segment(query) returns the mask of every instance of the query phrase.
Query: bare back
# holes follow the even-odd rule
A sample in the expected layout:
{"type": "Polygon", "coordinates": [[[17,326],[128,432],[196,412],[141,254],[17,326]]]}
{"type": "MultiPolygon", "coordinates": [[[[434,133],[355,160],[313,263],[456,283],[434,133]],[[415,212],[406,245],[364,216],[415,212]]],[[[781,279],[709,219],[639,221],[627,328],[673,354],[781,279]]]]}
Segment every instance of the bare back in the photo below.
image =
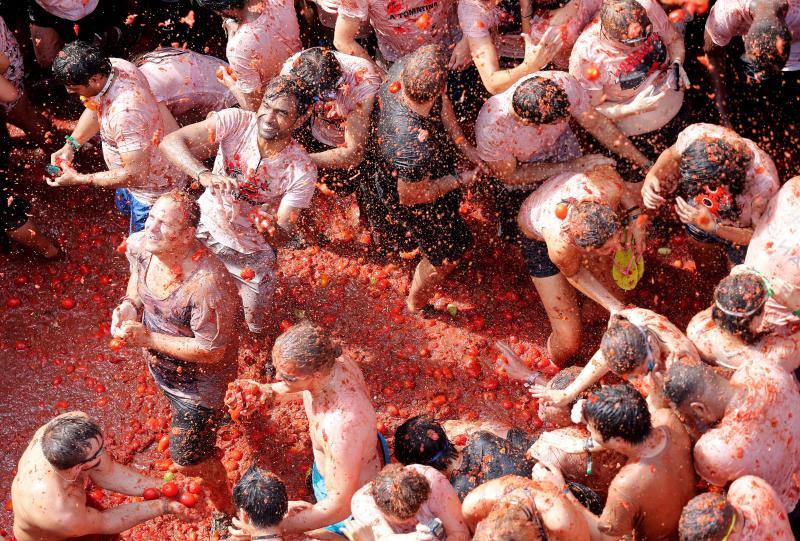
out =
{"type": "Polygon", "coordinates": [[[608,501],[602,517],[602,523],[619,526],[608,533],[621,536],[626,523],[632,526],[638,540],[660,540],[677,539],[677,530],[681,512],[685,504],[696,494],[696,475],[692,464],[691,441],[677,417],[669,409],[661,409],[653,414],[653,429],[663,429],[667,436],[666,446],[661,452],[650,458],[632,461],[625,465],[611,484],[608,501]]]}
{"type": "Polygon", "coordinates": [[[13,481],[11,492],[14,511],[14,535],[17,541],[61,541],[66,539],[61,526],[62,519],[76,513],[81,514],[86,509],[86,494],[84,488],[85,484],[80,482],[71,483],[64,487],[55,476],[56,474],[49,465],[41,450],[40,439],[47,425],[38,430],[21,457],[17,469],[17,473],[13,481]]]}

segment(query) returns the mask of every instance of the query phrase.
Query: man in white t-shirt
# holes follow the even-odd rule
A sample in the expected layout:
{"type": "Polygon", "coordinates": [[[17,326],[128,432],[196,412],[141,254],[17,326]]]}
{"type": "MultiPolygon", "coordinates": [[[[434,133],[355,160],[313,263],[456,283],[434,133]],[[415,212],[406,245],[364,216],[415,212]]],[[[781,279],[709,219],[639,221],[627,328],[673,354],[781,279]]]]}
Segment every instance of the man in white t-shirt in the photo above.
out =
{"type": "Polygon", "coordinates": [[[158,142],[164,135],[177,127],[169,111],[157,102],[144,76],[132,63],[116,58],[109,58],[98,48],[85,42],[77,41],[68,44],[55,60],[53,67],[54,76],[66,86],[68,92],[79,95],[86,108],[63,147],[51,155],[51,165],[59,168],[58,176],[47,183],[54,187],[88,185],[103,188],[115,188],[117,192],[117,207],[130,216],[130,233],[143,229],[151,206],[159,196],[173,189],[183,187],[185,176],[167,162],[158,150],[158,142]],[[99,131],[101,137],[103,154],[108,170],[89,174],[78,173],[71,165],[76,151],[99,131]]]}
{"type": "Polygon", "coordinates": [[[744,476],[731,483],[726,496],[718,493],[706,493],[696,496],[684,507],[679,524],[679,533],[681,541],[704,541],[723,538],[727,541],[795,541],[786,510],[774,489],[763,479],[753,476],[744,476]]]}
{"type": "Polygon", "coordinates": [[[265,329],[265,320],[269,314],[275,282],[275,249],[293,239],[299,213],[310,205],[317,177],[316,167],[306,152],[291,136],[302,120],[302,112],[305,108],[298,98],[299,92],[293,81],[285,77],[278,77],[267,86],[263,102],[256,113],[239,109],[225,109],[198,123],[185,126],[164,139],[161,149],[171,162],[207,189],[199,199],[201,215],[198,237],[221,259],[235,280],[243,303],[245,319],[252,333],[262,333],[265,329]],[[203,165],[202,161],[216,154],[213,172],[203,165]]]}
{"type": "Polygon", "coordinates": [[[211,10],[225,19],[223,26],[227,34],[226,56],[231,69],[220,72],[220,82],[231,90],[242,108],[252,111],[258,109],[266,86],[274,76],[278,75],[283,64],[291,55],[301,50],[299,25],[294,5],[291,0],[198,0],[198,5],[211,10]]]}

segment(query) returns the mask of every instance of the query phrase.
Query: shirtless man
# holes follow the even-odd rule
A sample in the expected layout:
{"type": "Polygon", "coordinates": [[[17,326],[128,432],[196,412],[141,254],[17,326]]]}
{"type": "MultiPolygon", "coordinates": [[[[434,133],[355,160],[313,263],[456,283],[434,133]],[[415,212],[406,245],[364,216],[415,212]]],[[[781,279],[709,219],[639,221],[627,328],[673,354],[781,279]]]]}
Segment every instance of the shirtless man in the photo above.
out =
{"type": "Polygon", "coordinates": [[[612,313],[618,312],[623,306],[619,298],[621,291],[612,281],[612,276],[619,273],[619,283],[633,289],[644,271],[642,255],[645,248],[645,236],[642,220],[637,219],[640,214],[638,189],[625,184],[611,166],[601,166],[585,173],[562,173],[547,180],[524,201],[518,216],[518,225],[524,236],[523,249],[529,272],[550,320],[552,331],[548,341],[548,352],[556,364],[563,365],[580,347],[582,330],[577,289],[612,313]],[[621,259],[621,265],[613,261],[621,259]],[[611,268],[617,264],[616,272],[611,268]]]}
{"type": "MultiPolygon", "coordinates": [[[[600,495],[605,501],[612,480],[627,460],[625,456],[613,450],[591,451],[587,449],[576,450],[572,448],[576,438],[588,442],[591,436],[585,426],[573,423],[570,414],[577,400],[559,405],[540,400],[537,415],[544,424],[545,430],[528,449],[526,454],[536,461],[557,469],[569,483],[580,483],[600,495]]],[[[581,374],[581,366],[572,366],[559,371],[545,386],[551,390],[564,390],[581,374]]],[[[584,503],[584,507],[599,515],[602,511],[602,502],[596,511],[584,503]]]]}
{"type": "Polygon", "coordinates": [[[800,498],[800,489],[795,480],[800,472],[800,417],[794,414],[800,406],[800,395],[795,378],[772,363],[760,360],[742,365],[728,381],[712,367],[703,363],[680,360],[672,364],[665,379],[663,393],[690,426],[701,434],[694,448],[694,463],[698,474],[711,484],[721,487],[743,475],[755,475],[765,480],[775,489],[786,509],[792,511],[800,498]]]}
{"type": "Polygon", "coordinates": [[[587,516],[591,524],[604,534],[616,537],[634,535],[638,539],[673,539],[677,533],[681,510],[696,492],[696,476],[692,465],[691,442],[679,419],[667,408],[656,411],[652,416],[643,396],[629,385],[621,384],[602,387],[592,392],[582,404],[582,414],[591,435],[591,443],[586,445],[590,449],[611,449],[624,455],[629,459],[611,483],[606,504],[601,517],[587,516]]]}
{"type": "Polygon", "coordinates": [[[395,457],[402,465],[419,464],[433,467],[448,476],[460,499],[464,498],[472,489],[486,481],[507,475],[530,476],[533,463],[524,456],[530,437],[520,430],[492,421],[473,422],[449,419],[441,424],[422,416],[416,416],[402,423],[395,431],[394,444],[395,457]]]}
{"type": "Polygon", "coordinates": [[[143,227],[151,206],[160,195],[173,189],[183,187],[185,176],[165,160],[158,150],[158,140],[177,127],[169,111],[156,101],[144,76],[133,64],[121,59],[109,58],[97,48],[84,42],[76,41],[67,45],[53,63],[53,72],[56,79],[65,84],[69,93],[78,94],[86,107],[71,135],[67,136],[65,145],[51,156],[51,164],[59,168],[61,173],[47,183],[54,187],[86,185],[116,189],[118,210],[130,215],[130,233],[140,231],[143,227]],[[72,166],[75,153],[99,131],[101,137],[103,153],[108,170],[97,173],[79,174],[72,166]]]}
{"type": "Polygon", "coordinates": [[[462,504],[463,517],[474,534],[474,541],[509,541],[517,539],[528,539],[540,541],[589,541],[590,529],[583,515],[588,513],[573,498],[565,493],[561,486],[549,481],[537,481],[517,476],[506,476],[485,483],[471,492],[462,504]]]}
{"type": "Polygon", "coordinates": [[[248,380],[238,380],[229,390],[226,401],[231,409],[242,415],[249,414],[260,405],[284,401],[303,401],[308,419],[314,455],[312,480],[317,503],[304,509],[302,502],[291,502],[290,506],[303,508],[282,521],[280,527],[284,533],[305,533],[316,538],[331,539],[342,531],[343,523],[350,513],[350,500],[356,491],[373,479],[390,458],[387,444],[381,436],[376,436],[376,417],[362,373],[353,361],[343,356],[340,348],[333,344],[325,332],[306,320],[295,325],[277,338],[272,350],[272,358],[276,371],[277,383],[261,384],[248,380]],[[255,394],[251,391],[254,384],[259,389],[255,394]]]}
{"type": "Polygon", "coordinates": [[[432,541],[437,538],[452,541],[468,541],[470,537],[469,530],[462,515],[461,503],[455,491],[443,474],[430,466],[392,464],[385,466],[374,480],[357,491],[352,499],[353,518],[371,526],[376,541],[387,540],[432,541]],[[432,532],[429,526],[434,518],[442,521],[443,533],[438,536],[432,532]]]}
{"type": "MultiPolygon", "coordinates": [[[[112,314],[111,333],[128,347],[143,347],[149,371],[171,405],[172,423],[169,452],[175,464],[186,474],[202,477],[209,487],[212,501],[219,512],[232,515],[234,511],[225,468],[216,456],[216,430],[223,415],[226,384],[235,378],[237,369],[238,337],[235,332],[235,289],[223,265],[205,250],[195,236],[199,212],[196,202],[183,192],[172,192],[159,198],[153,206],[143,231],[130,236],[125,245],[131,273],[125,298],[112,314]]],[[[220,528],[225,519],[219,514],[220,528]]]]}
{"type": "Polygon", "coordinates": [[[747,475],[739,478],[730,485],[726,495],[715,493],[706,493],[696,496],[684,507],[679,525],[680,541],[703,541],[716,540],[737,541],[795,541],[786,511],[774,489],[762,479],[747,475]]]}
{"type": "Polygon", "coordinates": [[[730,266],[742,263],[755,227],[763,215],[770,200],[781,188],[778,172],[770,156],[749,139],[741,137],[731,130],[705,122],[691,125],[679,133],[676,142],[664,151],[647,174],[642,190],[643,201],[648,209],[656,209],[666,203],[666,197],[679,189],[680,195],[675,198],[675,209],[688,234],[703,247],[713,243],[724,246],[730,266]]]}
{"type": "Polygon", "coordinates": [[[732,274],[721,281],[714,293],[714,304],[693,317],[687,328],[687,336],[696,346],[704,361],[731,369],[736,369],[749,362],[767,360],[780,366],[788,372],[794,372],[800,365],[800,333],[776,333],[765,320],[764,316],[767,300],[772,299],[784,306],[794,305],[794,289],[775,276],[769,283],[761,276],[743,265],[735,267],[732,274]]]}
{"type": "Polygon", "coordinates": [[[699,359],[699,354],[694,344],[673,324],[665,317],[646,309],[635,307],[622,310],[611,317],[598,349],[572,384],[562,390],[534,385],[531,390],[534,397],[563,406],[576,400],[581,393],[599,381],[602,377],[611,372],[632,384],[647,398],[653,412],[660,408],[669,406],[660,397],[660,382],[673,361],[680,358],[699,359]]]}
{"type": "Polygon", "coordinates": [[[197,4],[214,12],[225,20],[223,26],[227,34],[226,56],[231,69],[220,72],[220,82],[230,90],[244,110],[256,111],[261,103],[264,91],[271,79],[279,73],[282,65],[291,55],[301,50],[299,25],[293,1],[287,0],[198,0],[197,4]]]}
{"type": "Polygon", "coordinates": [[[163,482],[143,476],[133,469],[113,462],[105,452],[105,440],[100,427],[83,412],[70,412],[57,417],[38,429],[19,462],[11,491],[14,513],[13,533],[17,541],[58,541],[96,534],[109,536],[120,533],[155,517],[172,514],[183,520],[197,521],[201,516],[202,505],[192,510],[175,501],[164,498],[123,504],[101,512],[87,504],[87,485],[90,481],[101,488],[130,496],[142,496],[146,489],[159,489],[163,482]]]}
{"type": "Polygon", "coordinates": [[[611,159],[596,155],[582,156],[580,144],[570,126],[572,120],[588,131],[605,147],[645,169],[650,163],[649,159],[636,149],[614,123],[596,110],[591,104],[588,94],[573,76],[563,71],[538,71],[525,77],[502,92],[487,100],[481,108],[475,127],[476,146],[480,159],[484,160],[498,183],[495,199],[501,215],[502,235],[510,240],[517,238],[516,216],[523,201],[541,182],[557,174],[567,172],[581,172],[603,163],[613,163],[611,159]]]}
{"type": "Polygon", "coordinates": [[[316,168],[306,152],[291,136],[302,120],[303,104],[298,97],[297,88],[286,77],[277,77],[265,88],[263,101],[257,112],[234,108],[218,111],[201,122],[183,127],[165,138],[161,146],[162,151],[170,161],[206,188],[199,200],[201,215],[198,237],[224,264],[235,281],[242,303],[245,320],[251,332],[258,334],[265,332],[275,286],[275,250],[295,239],[296,223],[302,210],[310,206],[317,177],[316,168]],[[213,170],[208,169],[203,162],[216,154],[213,170]]]}

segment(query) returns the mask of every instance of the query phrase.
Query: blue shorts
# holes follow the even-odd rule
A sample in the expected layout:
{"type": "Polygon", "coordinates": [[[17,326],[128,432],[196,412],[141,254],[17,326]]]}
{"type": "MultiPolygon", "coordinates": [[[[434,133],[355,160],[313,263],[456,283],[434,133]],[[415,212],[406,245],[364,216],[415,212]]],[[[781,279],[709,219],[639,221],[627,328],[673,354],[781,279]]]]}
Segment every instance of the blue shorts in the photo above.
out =
{"type": "Polygon", "coordinates": [[[134,233],[142,230],[149,213],[151,206],[141,202],[132,195],[128,189],[122,188],[117,188],[115,199],[117,209],[124,214],[130,216],[130,220],[129,233],[134,233]]]}
{"type": "Polygon", "coordinates": [[[534,278],[546,278],[558,275],[561,270],[550,260],[547,245],[544,241],[540,241],[528,238],[520,234],[520,243],[522,250],[528,273],[534,278]]]}
{"type": "Polygon", "coordinates": [[[728,259],[735,265],[744,263],[745,258],[747,251],[747,246],[738,245],[729,241],[708,233],[690,224],[685,224],[685,228],[688,234],[694,239],[701,243],[714,244],[722,244],[725,250],[728,259]]]}
{"type": "MultiPolygon", "coordinates": [[[[324,500],[328,496],[326,483],[318,469],[315,461],[312,466],[312,481],[313,491],[317,502],[324,500]]],[[[325,529],[339,535],[344,537],[343,529],[346,522],[353,517],[349,517],[339,522],[326,526],[325,529]]],[[[387,440],[378,432],[378,438],[383,452],[384,464],[389,464],[391,458],[387,440]]]]}

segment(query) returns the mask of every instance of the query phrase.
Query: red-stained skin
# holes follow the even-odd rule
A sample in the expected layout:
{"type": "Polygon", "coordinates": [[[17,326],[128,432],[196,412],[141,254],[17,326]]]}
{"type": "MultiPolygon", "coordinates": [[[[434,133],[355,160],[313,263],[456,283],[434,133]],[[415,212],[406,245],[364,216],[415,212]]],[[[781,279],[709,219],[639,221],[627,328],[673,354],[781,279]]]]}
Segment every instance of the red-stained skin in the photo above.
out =
{"type": "MultiPolygon", "coordinates": [[[[550,328],[516,250],[494,240],[490,204],[472,196],[461,208],[477,237],[472,257],[445,285],[443,300],[460,305],[455,317],[445,311],[430,319],[409,315],[403,305],[415,260],[386,262],[370,258],[355,216],[349,210],[352,200],[338,201],[318,193],[312,207],[330,209],[334,216],[316,217],[333,241],[326,250],[315,247],[280,253],[272,335],[304,315],[329,329],[364,371],[378,415],[378,428],[389,437],[403,420],[415,414],[435,412],[440,419],[490,419],[533,430],[542,425],[536,416],[537,406],[523,387],[494,372],[496,353],[490,345],[502,338],[529,363],[547,368],[545,343],[550,328]]],[[[34,165],[22,184],[26,196],[36,198],[36,219],[44,233],[61,241],[69,256],[53,263],[30,261],[22,253],[0,254],[0,349],[4,374],[0,381],[0,412],[6,412],[0,445],[0,497],[5,504],[18,458],[35,430],[62,410],[80,409],[97,418],[106,431],[106,449],[116,461],[135,464],[159,479],[172,467],[168,449],[158,452],[159,442],[169,431],[168,405],[145,370],[141,353],[125,346],[114,352],[109,347],[110,312],[124,293],[129,270],[124,255],[116,251],[127,231],[127,220],[113,210],[113,193],[96,190],[46,190],[39,165],[34,165]],[[66,311],[62,300],[73,299],[76,305],[66,311]]],[[[304,477],[312,462],[306,419],[300,406],[282,406],[250,420],[242,418],[221,430],[217,443],[233,483],[254,458],[285,480],[291,499],[307,498],[304,477]]],[[[671,316],[679,327],[709,303],[712,286],[723,274],[710,273],[704,285],[686,271],[673,267],[675,257],[685,258],[684,244],[679,240],[670,244],[654,242],[653,247],[672,246],[671,256],[651,256],[636,303],[671,316]],[[663,308],[666,294],[671,307],[663,308]]],[[[208,539],[208,521],[195,525],[181,524],[171,518],[159,518],[125,532],[122,539],[208,539]]],[[[244,333],[239,358],[239,377],[256,377],[272,341],[256,342],[244,333]]],[[[596,347],[606,320],[592,326],[581,357],[587,359],[596,347]]],[[[96,493],[104,507],[120,504],[128,499],[105,491],[96,493]]],[[[0,530],[11,528],[11,510],[5,505],[0,513],[0,530]]],[[[15,150],[16,163],[40,163],[30,154],[15,150]]],[[[176,473],[175,484],[186,488],[190,480],[176,473]]],[[[80,156],[87,167],[97,156],[80,156]]]]}

